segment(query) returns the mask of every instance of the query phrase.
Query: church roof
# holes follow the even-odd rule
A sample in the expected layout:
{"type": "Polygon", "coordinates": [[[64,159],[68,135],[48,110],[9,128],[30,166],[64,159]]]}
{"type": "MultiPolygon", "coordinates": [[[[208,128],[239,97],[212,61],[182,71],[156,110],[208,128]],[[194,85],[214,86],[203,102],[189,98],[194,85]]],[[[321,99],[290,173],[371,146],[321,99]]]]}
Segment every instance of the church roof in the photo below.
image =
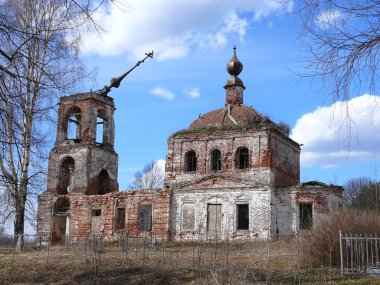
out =
{"type": "Polygon", "coordinates": [[[202,132],[210,132],[228,130],[250,129],[252,128],[256,129],[267,128],[276,129],[288,138],[288,133],[279,126],[273,122],[266,116],[262,115],[253,108],[243,104],[243,93],[245,89],[243,82],[238,76],[243,69],[243,64],[238,59],[236,55],[236,46],[233,50],[233,55],[231,59],[227,64],[226,69],[230,76],[227,83],[224,87],[226,91],[226,96],[225,107],[211,111],[205,114],[200,114],[199,117],[190,124],[189,128],[180,131],[172,135],[202,132]]]}
{"type": "Polygon", "coordinates": [[[251,107],[244,105],[231,105],[224,108],[214,110],[205,114],[201,115],[194,121],[190,125],[188,129],[193,130],[212,127],[221,128],[227,126],[233,126],[237,125],[244,126],[258,126],[269,123],[272,123],[268,118],[262,115],[255,110],[251,107]]]}

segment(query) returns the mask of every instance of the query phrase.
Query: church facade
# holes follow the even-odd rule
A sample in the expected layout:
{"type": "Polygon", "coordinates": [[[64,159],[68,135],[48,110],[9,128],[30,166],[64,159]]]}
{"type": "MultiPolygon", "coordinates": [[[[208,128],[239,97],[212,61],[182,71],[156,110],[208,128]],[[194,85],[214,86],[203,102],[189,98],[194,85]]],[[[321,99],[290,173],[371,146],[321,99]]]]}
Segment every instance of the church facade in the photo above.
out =
{"type": "Polygon", "coordinates": [[[300,183],[300,145],[289,137],[286,128],[278,125],[249,106],[244,105],[244,85],[239,76],[243,68],[234,48],[233,56],[226,66],[230,77],[224,87],[226,93],[224,107],[199,116],[187,129],[172,134],[168,139],[165,173],[165,186],[161,189],[130,191],[118,191],[117,175],[118,157],[113,147],[114,137],[114,127],[113,116],[114,106],[112,98],[95,93],[78,94],[61,98],[58,116],[58,123],[56,143],[50,154],[47,189],[39,198],[38,221],[37,232],[58,242],[67,236],[77,240],[99,235],[111,241],[122,234],[139,235],[147,234],[173,240],[194,239],[219,239],[242,240],[268,239],[295,235],[300,231],[310,229],[318,220],[326,218],[332,210],[342,208],[342,187],[315,182],[300,183]]]}

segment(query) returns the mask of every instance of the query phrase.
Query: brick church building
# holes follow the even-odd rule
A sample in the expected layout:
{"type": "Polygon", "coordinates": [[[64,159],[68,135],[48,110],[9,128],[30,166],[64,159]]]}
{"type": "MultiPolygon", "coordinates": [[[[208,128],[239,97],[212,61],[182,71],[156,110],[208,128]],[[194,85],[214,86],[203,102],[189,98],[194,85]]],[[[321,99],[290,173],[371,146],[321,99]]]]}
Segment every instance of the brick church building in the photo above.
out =
{"type": "Polygon", "coordinates": [[[233,56],[226,66],[230,76],[225,85],[225,101],[221,108],[201,115],[186,128],[169,136],[165,172],[165,181],[163,189],[128,191],[119,191],[117,179],[118,167],[118,156],[114,149],[114,103],[111,97],[93,92],[62,97],[59,106],[56,142],[49,156],[47,189],[39,198],[37,234],[51,237],[52,242],[60,242],[65,236],[77,241],[93,236],[101,236],[108,240],[117,239],[119,235],[139,236],[148,234],[171,240],[210,238],[237,240],[269,239],[295,235],[300,231],[309,229],[320,219],[326,218],[331,211],[342,207],[342,187],[315,182],[300,183],[300,145],[289,137],[286,130],[244,103],[244,85],[239,76],[243,68],[234,48],[233,56]]]}

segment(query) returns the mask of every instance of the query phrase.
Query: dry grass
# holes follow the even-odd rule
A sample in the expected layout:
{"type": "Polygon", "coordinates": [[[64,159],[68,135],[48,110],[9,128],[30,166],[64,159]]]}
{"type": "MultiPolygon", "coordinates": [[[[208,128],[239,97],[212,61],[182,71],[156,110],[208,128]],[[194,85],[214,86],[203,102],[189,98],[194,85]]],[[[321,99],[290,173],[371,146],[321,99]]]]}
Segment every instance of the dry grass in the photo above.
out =
{"type": "Polygon", "coordinates": [[[339,266],[340,262],[339,247],[339,229],[345,234],[359,235],[364,234],[376,234],[380,233],[380,217],[377,211],[366,211],[354,209],[345,209],[331,215],[329,219],[318,224],[310,231],[302,237],[301,247],[302,259],[302,263],[309,266],[318,267],[322,266],[324,267],[339,266]]]}
{"type": "MultiPolygon", "coordinates": [[[[160,247],[158,251],[152,252],[141,248],[135,250],[129,249],[127,253],[119,248],[107,247],[102,251],[89,250],[79,246],[68,249],[57,247],[35,251],[11,253],[0,253],[0,284],[320,284],[348,282],[340,279],[338,270],[334,268],[321,268],[313,269],[302,266],[297,254],[299,250],[297,241],[282,241],[271,242],[203,244],[200,246],[196,244],[180,244],[160,247]]],[[[343,284],[377,284],[371,279],[365,279],[367,283],[340,283],[343,284]]]]}

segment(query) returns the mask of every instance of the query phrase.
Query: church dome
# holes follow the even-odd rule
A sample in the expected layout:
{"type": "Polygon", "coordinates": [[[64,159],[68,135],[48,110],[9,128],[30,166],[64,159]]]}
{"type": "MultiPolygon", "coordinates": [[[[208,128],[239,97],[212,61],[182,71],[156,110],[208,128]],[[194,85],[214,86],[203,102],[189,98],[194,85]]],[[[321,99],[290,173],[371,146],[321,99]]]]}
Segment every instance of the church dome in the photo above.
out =
{"type": "Polygon", "coordinates": [[[231,76],[224,87],[226,91],[226,100],[224,108],[214,110],[202,115],[190,124],[188,130],[193,131],[208,128],[258,127],[269,124],[275,124],[266,117],[262,115],[252,108],[243,104],[243,92],[245,88],[243,82],[238,76],[242,70],[243,66],[236,56],[236,46],[233,50],[233,55],[231,59],[227,64],[226,70],[231,76]]]}
{"type": "Polygon", "coordinates": [[[233,55],[231,59],[227,64],[226,68],[228,73],[232,76],[238,76],[241,72],[243,69],[243,65],[238,59],[236,55],[236,47],[234,46],[233,50],[233,55]]]}
{"type": "Polygon", "coordinates": [[[244,105],[231,105],[230,107],[226,106],[225,108],[217,109],[202,115],[190,124],[189,130],[193,130],[205,128],[220,128],[230,126],[259,126],[270,121],[269,119],[259,113],[251,107],[244,105]]]}

